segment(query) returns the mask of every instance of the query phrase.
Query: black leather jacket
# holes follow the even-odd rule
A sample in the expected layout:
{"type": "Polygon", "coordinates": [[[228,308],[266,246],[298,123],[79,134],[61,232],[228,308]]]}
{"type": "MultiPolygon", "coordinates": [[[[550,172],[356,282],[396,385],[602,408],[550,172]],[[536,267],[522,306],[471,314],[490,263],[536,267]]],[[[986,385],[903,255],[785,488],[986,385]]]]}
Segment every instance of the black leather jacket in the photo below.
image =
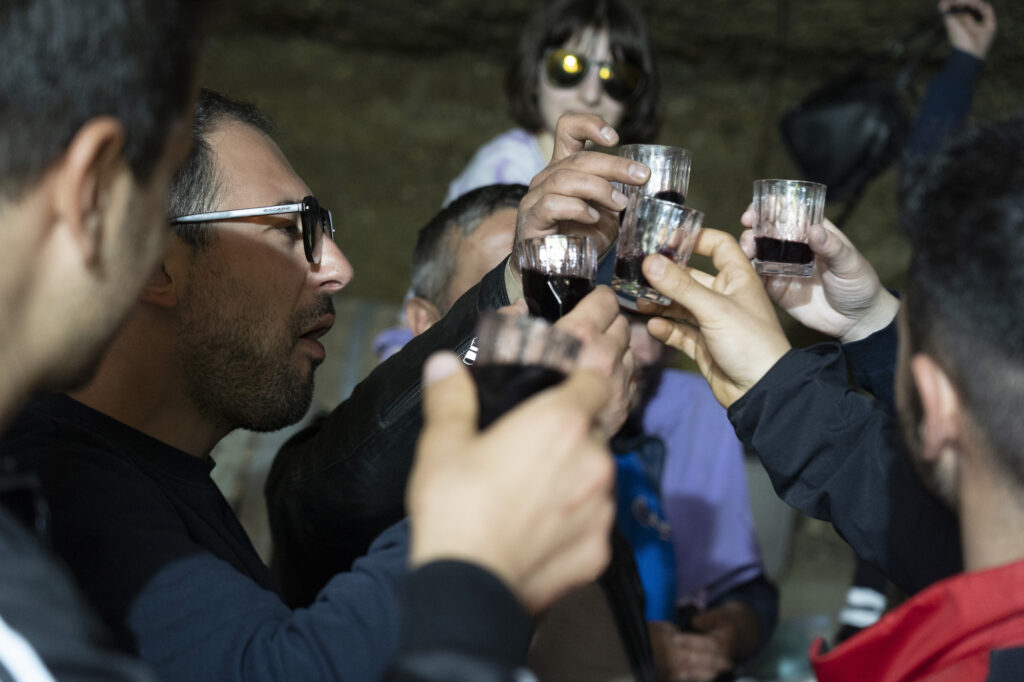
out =
{"type": "Polygon", "coordinates": [[[834,342],[788,352],[750,391],[730,407],[728,414],[741,441],[759,456],[781,499],[809,516],[829,521],[860,557],[878,568],[907,595],[963,570],[959,526],[955,515],[922,485],[901,448],[899,426],[892,410],[892,381],[897,345],[892,326],[846,354],[834,342]],[[854,374],[863,387],[882,398],[881,403],[864,396],[848,383],[847,358],[855,361],[854,374]]]}

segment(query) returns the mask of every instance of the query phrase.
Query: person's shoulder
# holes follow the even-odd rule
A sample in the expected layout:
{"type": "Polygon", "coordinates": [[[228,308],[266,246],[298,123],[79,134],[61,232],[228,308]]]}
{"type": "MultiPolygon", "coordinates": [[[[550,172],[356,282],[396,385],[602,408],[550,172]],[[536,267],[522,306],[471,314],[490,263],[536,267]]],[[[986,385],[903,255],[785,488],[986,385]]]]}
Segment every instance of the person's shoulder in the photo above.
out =
{"type": "Polygon", "coordinates": [[[103,423],[111,419],[63,394],[54,394],[39,397],[29,402],[15,419],[0,441],[0,452],[6,457],[13,457],[28,463],[40,456],[59,457],[75,456],[83,458],[114,454],[120,449],[112,440],[103,423]]]}
{"type": "MultiPolygon", "coordinates": [[[[533,135],[520,128],[516,128],[504,132],[492,138],[478,148],[471,158],[462,175],[486,168],[494,168],[510,161],[521,162],[534,162],[539,156],[539,148],[533,135]]],[[[493,182],[512,182],[513,180],[497,179],[493,182]]]]}
{"type": "Polygon", "coordinates": [[[537,173],[542,170],[545,164],[535,137],[525,129],[515,128],[495,136],[478,148],[460,174],[450,183],[445,204],[467,192],[482,186],[498,183],[511,183],[528,184],[537,173]]]}
{"type": "Polygon", "coordinates": [[[130,489],[132,498],[139,500],[150,499],[161,485],[139,465],[139,452],[133,452],[121,433],[132,429],[62,394],[41,397],[30,402],[18,416],[0,441],[0,455],[6,467],[18,472],[38,477],[53,507],[71,499],[77,504],[90,500],[86,506],[111,493],[124,497],[130,489]]]}
{"type": "Polygon", "coordinates": [[[537,146],[537,138],[521,128],[512,128],[496,135],[480,145],[473,158],[479,157],[502,150],[526,150],[532,152],[537,146]]]}
{"type": "Polygon", "coordinates": [[[76,407],[68,396],[58,394],[38,397],[28,402],[12,422],[0,441],[0,454],[9,462],[16,462],[19,470],[35,469],[55,458],[62,458],[77,453],[97,452],[105,449],[101,439],[75,416],[76,407]]]}

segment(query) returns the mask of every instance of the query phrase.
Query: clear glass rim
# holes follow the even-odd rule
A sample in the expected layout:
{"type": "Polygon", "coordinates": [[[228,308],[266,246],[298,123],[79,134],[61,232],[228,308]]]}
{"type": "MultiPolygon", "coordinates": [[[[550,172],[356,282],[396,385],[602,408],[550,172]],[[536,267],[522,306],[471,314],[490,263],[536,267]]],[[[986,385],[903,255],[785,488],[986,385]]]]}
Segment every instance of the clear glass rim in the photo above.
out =
{"type": "Polygon", "coordinates": [[[680,154],[688,160],[692,155],[688,149],[682,147],[671,145],[650,144],[638,143],[632,143],[630,144],[622,145],[617,148],[617,152],[619,156],[626,156],[625,151],[635,149],[646,149],[656,153],[661,156],[668,156],[680,154]]]}

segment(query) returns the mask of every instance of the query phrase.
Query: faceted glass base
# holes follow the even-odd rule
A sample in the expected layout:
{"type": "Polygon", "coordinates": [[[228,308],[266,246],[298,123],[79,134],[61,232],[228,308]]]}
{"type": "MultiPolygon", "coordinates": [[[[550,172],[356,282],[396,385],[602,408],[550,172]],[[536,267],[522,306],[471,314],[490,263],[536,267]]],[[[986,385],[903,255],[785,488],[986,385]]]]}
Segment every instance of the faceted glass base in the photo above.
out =
{"type": "Polygon", "coordinates": [[[763,261],[755,259],[754,264],[755,270],[760,274],[809,277],[813,274],[814,263],[784,263],[767,261],[763,261]]]}

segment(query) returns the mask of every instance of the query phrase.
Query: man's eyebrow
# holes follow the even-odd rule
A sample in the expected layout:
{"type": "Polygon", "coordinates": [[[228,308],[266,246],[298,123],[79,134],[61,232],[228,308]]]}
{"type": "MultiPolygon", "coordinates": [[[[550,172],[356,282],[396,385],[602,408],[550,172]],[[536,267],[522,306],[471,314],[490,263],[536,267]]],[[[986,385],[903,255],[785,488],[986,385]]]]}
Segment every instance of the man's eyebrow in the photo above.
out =
{"type": "Polygon", "coordinates": [[[283,199],[272,205],[277,206],[281,206],[293,204],[301,204],[303,200],[299,199],[295,199],[287,198],[283,199]]]}

